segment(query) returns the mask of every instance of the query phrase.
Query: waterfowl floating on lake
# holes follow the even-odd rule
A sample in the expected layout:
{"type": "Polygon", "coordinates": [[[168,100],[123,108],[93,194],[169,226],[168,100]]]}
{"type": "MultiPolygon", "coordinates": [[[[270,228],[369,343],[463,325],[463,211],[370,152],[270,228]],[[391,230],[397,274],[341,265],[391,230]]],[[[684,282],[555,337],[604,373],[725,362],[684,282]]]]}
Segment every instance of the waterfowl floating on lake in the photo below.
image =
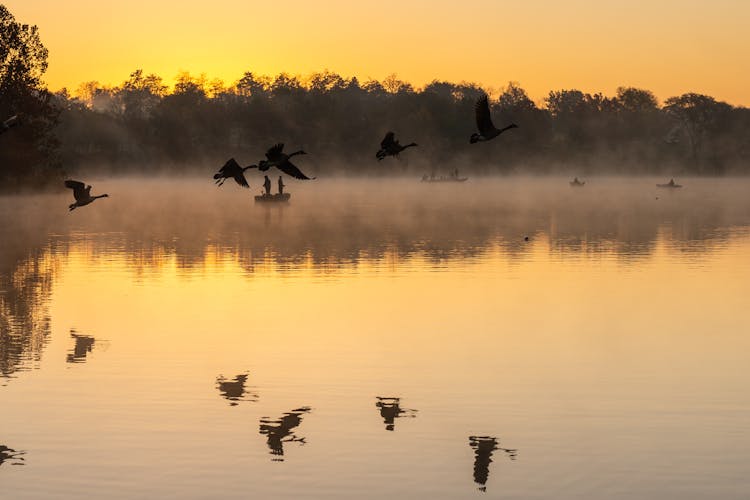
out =
{"type": "Polygon", "coordinates": [[[579,181],[577,177],[573,179],[575,180],[569,182],[570,186],[579,187],[584,186],[586,182],[584,181],[579,181]]]}

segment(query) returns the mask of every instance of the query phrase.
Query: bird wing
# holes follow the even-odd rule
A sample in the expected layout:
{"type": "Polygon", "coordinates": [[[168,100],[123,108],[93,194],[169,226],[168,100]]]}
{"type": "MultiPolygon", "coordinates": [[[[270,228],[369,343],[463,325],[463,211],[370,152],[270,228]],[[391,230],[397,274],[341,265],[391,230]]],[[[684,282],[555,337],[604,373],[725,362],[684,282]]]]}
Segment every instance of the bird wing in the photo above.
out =
{"type": "Polygon", "coordinates": [[[381,148],[386,149],[387,149],[395,142],[394,139],[395,136],[393,132],[389,131],[381,142],[381,148]]]}
{"type": "Polygon", "coordinates": [[[64,183],[66,187],[73,190],[74,198],[78,200],[85,196],[84,195],[86,191],[86,187],[84,183],[79,181],[71,180],[65,180],[64,183]]]}
{"type": "Polygon", "coordinates": [[[307,176],[303,173],[294,165],[290,161],[286,161],[276,166],[277,168],[286,174],[297,179],[304,180],[310,180],[311,178],[307,176]]]}
{"type": "Polygon", "coordinates": [[[480,133],[484,134],[489,131],[495,130],[495,127],[491,119],[490,109],[487,95],[486,94],[480,97],[475,106],[475,114],[477,127],[480,133]]]}
{"type": "Polygon", "coordinates": [[[14,115],[2,122],[2,125],[4,129],[8,129],[19,124],[18,115],[14,115]]]}
{"type": "Polygon", "coordinates": [[[278,143],[273,146],[266,151],[266,156],[269,161],[274,161],[278,160],[282,152],[284,145],[283,143],[278,143]]]}
{"type": "Polygon", "coordinates": [[[226,175],[233,175],[233,171],[237,170],[241,170],[239,165],[234,158],[230,158],[221,168],[219,172],[226,175]]]}
{"type": "Polygon", "coordinates": [[[245,188],[249,188],[249,185],[243,173],[241,171],[236,173],[233,176],[234,180],[241,186],[245,188]]]}

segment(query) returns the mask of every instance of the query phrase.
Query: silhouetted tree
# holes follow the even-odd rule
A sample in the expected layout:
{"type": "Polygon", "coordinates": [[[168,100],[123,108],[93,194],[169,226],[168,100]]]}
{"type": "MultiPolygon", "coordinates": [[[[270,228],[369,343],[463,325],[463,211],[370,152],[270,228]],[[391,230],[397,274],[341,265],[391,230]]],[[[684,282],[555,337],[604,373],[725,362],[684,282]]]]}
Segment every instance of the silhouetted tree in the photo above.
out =
{"type": "Polygon", "coordinates": [[[724,169],[715,149],[707,155],[705,149],[708,144],[716,145],[730,117],[731,106],[723,102],[717,102],[714,98],[699,94],[690,93],[670,98],[665,101],[665,111],[680,123],[689,143],[691,157],[697,170],[701,173],[705,172],[706,164],[710,163],[715,172],[724,169]]]}
{"type": "Polygon", "coordinates": [[[64,158],[72,164],[110,164],[142,169],[195,165],[216,170],[230,156],[248,164],[260,160],[268,147],[280,141],[312,153],[305,161],[322,177],[335,170],[348,174],[389,175],[396,172],[421,173],[467,165],[467,173],[539,172],[575,168],[578,175],[600,171],[651,172],[680,169],[692,173],[721,173],[733,167],[735,172],[748,171],[747,110],[718,103],[711,108],[711,121],[700,120],[670,100],[662,109],[651,91],[629,87],[618,88],[614,97],[568,89],[551,92],[539,107],[518,83],[509,82],[490,103],[492,116],[500,122],[516,122],[520,129],[480,148],[469,148],[466,139],[474,129],[474,105],[485,90],[473,83],[433,81],[420,90],[390,74],[383,82],[372,80],[362,83],[327,70],[303,77],[282,73],[272,78],[247,71],[233,85],[183,73],[177,76],[175,87],[169,92],[159,77],[136,70],[118,87],[108,88],[92,81],[80,87],[77,96],[58,94],[64,120],[59,132],[64,141],[64,158]],[[419,144],[419,151],[385,167],[372,164],[380,139],[390,130],[419,144]],[[701,160],[693,161],[689,147],[694,141],[701,160]]]}
{"type": "Polygon", "coordinates": [[[53,129],[57,122],[59,110],[53,104],[54,97],[45,88],[41,79],[47,68],[48,51],[42,43],[37,27],[19,23],[5,6],[0,4],[0,120],[17,114],[22,125],[14,129],[12,134],[4,134],[0,138],[0,184],[5,188],[26,185],[43,185],[59,178],[59,159],[57,155],[58,143],[53,133],[53,129]]]}

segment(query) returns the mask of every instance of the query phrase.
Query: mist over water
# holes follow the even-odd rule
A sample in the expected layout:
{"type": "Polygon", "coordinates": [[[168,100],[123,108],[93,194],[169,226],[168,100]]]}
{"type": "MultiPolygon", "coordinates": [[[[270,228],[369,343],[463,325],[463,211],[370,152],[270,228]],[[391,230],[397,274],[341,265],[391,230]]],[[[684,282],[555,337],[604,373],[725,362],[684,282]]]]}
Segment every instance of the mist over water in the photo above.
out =
{"type": "Polygon", "coordinates": [[[683,189],[656,189],[662,178],[590,178],[582,189],[570,187],[566,178],[473,178],[462,184],[431,184],[404,179],[288,181],[290,204],[255,205],[262,177],[250,179],[250,191],[228,183],[218,189],[207,179],[89,179],[93,193],[111,195],[69,213],[70,192],[0,197],[0,401],[0,481],[11,498],[150,497],[297,498],[302,497],[487,498],[745,498],[750,457],[745,430],[750,404],[746,389],[750,294],[750,182],[743,179],[678,179],[683,189]]]}

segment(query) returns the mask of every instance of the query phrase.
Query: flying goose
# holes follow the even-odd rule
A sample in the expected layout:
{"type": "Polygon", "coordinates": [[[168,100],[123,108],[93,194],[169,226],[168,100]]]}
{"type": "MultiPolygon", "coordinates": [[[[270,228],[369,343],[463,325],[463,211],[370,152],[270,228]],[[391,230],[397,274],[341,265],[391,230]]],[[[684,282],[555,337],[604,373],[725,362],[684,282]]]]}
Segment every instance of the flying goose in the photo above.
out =
{"type": "Polygon", "coordinates": [[[290,162],[290,158],[296,155],[302,155],[307,154],[304,150],[299,150],[289,154],[283,153],[284,143],[279,143],[269,148],[266,154],[267,160],[261,160],[258,165],[259,171],[266,171],[273,167],[277,168],[284,173],[297,179],[304,180],[316,179],[308,177],[298,169],[295,165],[290,162]]]}
{"type": "Polygon", "coordinates": [[[471,145],[478,142],[491,140],[507,130],[519,127],[513,123],[501,129],[497,129],[492,122],[487,94],[481,96],[475,105],[475,112],[476,122],[479,133],[472,134],[470,140],[471,145]]]}
{"type": "Polygon", "coordinates": [[[72,189],[76,202],[69,205],[69,211],[73,210],[77,207],[81,207],[92,203],[95,199],[108,197],[108,194],[93,196],[90,195],[91,185],[86,186],[83,182],[72,180],[66,180],[64,183],[66,187],[72,189]]]}
{"type": "Polygon", "coordinates": [[[12,127],[20,125],[20,121],[19,120],[18,115],[14,115],[0,123],[0,134],[1,134],[7,131],[12,127]]]}
{"type": "Polygon", "coordinates": [[[383,159],[387,156],[391,156],[398,157],[399,153],[410,147],[418,146],[413,142],[403,146],[394,138],[394,132],[388,131],[381,143],[381,149],[376,153],[376,157],[379,161],[383,159]]]}
{"type": "Polygon", "coordinates": [[[226,179],[233,178],[241,187],[249,188],[249,185],[243,173],[248,169],[253,168],[259,168],[255,165],[251,165],[246,167],[241,167],[234,158],[230,158],[213,177],[216,181],[217,186],[222,186],[226,179]]]}

